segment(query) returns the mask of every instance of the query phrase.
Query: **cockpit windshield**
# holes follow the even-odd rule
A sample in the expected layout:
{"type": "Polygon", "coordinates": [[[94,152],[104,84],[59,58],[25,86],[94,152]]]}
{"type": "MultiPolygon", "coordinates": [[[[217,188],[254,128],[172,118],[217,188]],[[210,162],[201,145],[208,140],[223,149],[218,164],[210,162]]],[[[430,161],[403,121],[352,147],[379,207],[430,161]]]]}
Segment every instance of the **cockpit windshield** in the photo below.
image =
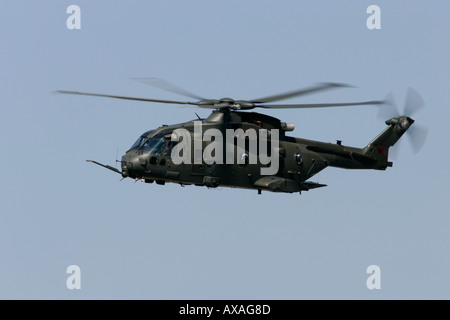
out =
{"type": "Polygon", "coordinates": [[[165,141],[164,137],[159,137],[161,138],[151,138],[146,141],[145,141],[140,150],[145,153],[158,154],[162,152],[165,146],[165,141]]]}
{"type": "Polygon", "coordinates": [[[167,138],[168,134],[170,137],[170,133],[165,132],[157,134],[151,138],[147,137],[154,131],[150,131],[143,134],[133,145],[129,150],[136,149],[144,153],[160,154],[168,144],[170,142],[170,138],[167,138]]]}
{"type": "Polygon", "coordinates": [[[141,135],[137,140],[131,147],[129,150],[135,149],[136,148],[140,148],[148,139],[148,135],[152,133],[155,130],[150,130],[141,135]]]}
{"type": "Polygon", "coordinates": [[[148,141],[147,137],[146,137],[143,136],[139,137],[137,141],[131,146],[130,150],[135,148],[138,147],[142,146],[145,142],[147,139],[148,141]]]}

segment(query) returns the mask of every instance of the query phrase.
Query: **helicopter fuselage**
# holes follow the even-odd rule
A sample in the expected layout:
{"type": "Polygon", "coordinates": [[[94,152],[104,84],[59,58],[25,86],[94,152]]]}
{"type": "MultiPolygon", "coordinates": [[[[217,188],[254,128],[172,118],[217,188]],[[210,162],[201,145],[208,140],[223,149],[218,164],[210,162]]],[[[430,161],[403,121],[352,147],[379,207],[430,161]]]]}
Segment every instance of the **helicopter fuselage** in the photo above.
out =
{"type": "MultiPolygon", "coordinates": [[[[205,186],[214,188],[218,186],[284,192],[299,192],[325,186],[325,185],[306,181],[328,166],[350,169],[374,169],[383,170],[392,165],[387,159],[389,144],[394,143],[404,132],[396,127],[397,123],[389,125],[377,138],[364,148],[355,148],[342,145],[339,141],[334,144],[286,136],[286,132],[293,130],[293,125],[284,123],[274,117],[254,112],[226,111],[219,110],[213,112],[208,118],[174,125],[168,125],[144,133],[121,160],[122,176],[151,183],[163,184],[170,182],[185,185],[205,186]],[[239,132],[245,136],[251,129],[260,136],[263,129],[268,132],[267,149],[273,162],[277,164],[276,170],[271,175],[261,174],[261,169],[270,167],[271,163],[262,163],[258,157],[256,163],[250,163],[251,140],[243,138],[246,145],[239,147],[239,132]],[[194,145],[201,146],[200,152],[205,152],[213,142],[210,138],[204,139],[209,129],[214,129],[216,133],[221,133],[226,136],[228,130],[237,133],[232,141],[223,141],[216,145],[215,160],[219,149],[220,159],[212,162],[200,156],[194,145]],[[175,133],[182,129],[189,133],[192,142],[188,145],[190,153],[188,161],[177,163],[174,159],[174,149],[179,140],[175,133]],[[276,147],[274,149],[273,136],[269,133],[278,131],[276,147]],[[395,135],[387,145],[385,142],[386,138],[395,135]],[[234,162],[228,161],[231,150],[234,162]],[[202,130],[198,132],[199,122],[202,130]]],[[[256,139],[257,145],[255,150],[262,151],[261,139],[256,139]]]]}

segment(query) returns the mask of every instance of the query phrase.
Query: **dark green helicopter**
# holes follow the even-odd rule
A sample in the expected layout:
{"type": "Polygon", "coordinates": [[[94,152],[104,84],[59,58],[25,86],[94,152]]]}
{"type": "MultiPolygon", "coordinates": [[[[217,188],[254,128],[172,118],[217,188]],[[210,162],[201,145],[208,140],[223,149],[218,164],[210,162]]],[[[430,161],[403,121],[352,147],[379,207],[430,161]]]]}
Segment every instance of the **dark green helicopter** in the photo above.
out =
{"type": "Polygon", "coordinates": [[[167,182],[215,188],[219,186],[250,189],[289,193],[305,191],[326,186],[315,182],[307,181],[313,176],[328,166],[350,169],[368,169],[383,170],[393,165],[388,159],[389,150],[406,131],[410,130],[416,153],[425,141],[427,130],[416,126],[412,128],[414,120],[409,116],[424,106],[423,100],[415,90],[409,88],[405,105],[404,115],[397,115],[384,122],[388,126],[363,148],[345,146],[338,140],[335,144],[292,137],[285,133],[294,130],[294,125],[264,114],[241,111],[257,108],[271,109],[336,107],[370,105],[385,105],[390,111],[395,110],[389,95],[385,100],[343,103],[301,104],[271,104],[276,101],[326,90],[348,86],[340,83],[324,83],[303,89],[252,100],[235,100],[230,98],[214,99],[205,99],[158,79],[147,78],[138,80],[194,99],[198,102],[153,99],[71,91],[57,91],[60,93],[95,96],[160,103],[192,105],[202,108],[214,109],[207,119],[199,118],[182,124],[166,125],[143,133],[121,159],[121,171],[113,167],[91,160],[86,160],[118,173],[123,177],[163,185],[167,182]]]}

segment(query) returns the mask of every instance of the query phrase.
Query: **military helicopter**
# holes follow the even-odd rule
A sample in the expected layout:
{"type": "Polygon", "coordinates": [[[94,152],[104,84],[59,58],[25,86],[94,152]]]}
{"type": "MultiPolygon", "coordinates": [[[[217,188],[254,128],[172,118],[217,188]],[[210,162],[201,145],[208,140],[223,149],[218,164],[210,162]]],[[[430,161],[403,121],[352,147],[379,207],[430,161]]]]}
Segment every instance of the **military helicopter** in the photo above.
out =
{"type": "Polygon", "coordinates": [[[205,186],[209,188],[224,187],[254,189],[260,194],[264,191],[294,193],[319,188],[327,185],[308,180],[319,172],[329,166],[348,169],[367,169],[384,170],[394,164],[388,160],[389,149],[409,130],[417,152],[425,140],[426,130],[416,126],[415,134],[411,129],[414,121],[410,116],[424,106],[424,101],[414,89],[409,88],[403,116],[398,114],[385,121],[387,127],[363,148],[344,146],[339,140],[335,143],[322,142],[288,136],[287,132],[294,131],[295,124],[283,122],[269,115],[248,111],[256,108],[271,109],[317,108],[372,105],[385,106],[380,110],[395,110],[390,94],[383,100],[356,102],[310,104],[272,104],[276,101],[332,89],[348,87],[348,85],[339,83],[320,83],[310,87],[284,93],[251,100],[235,100],[230,98],[214,99],[206,99],[179,88],[162,80],[154,78],[142,78],[136,80],[197,100],[193,101],[165,100],[73,91],[56,91],[60,93],[160,103],[190,105],[213,110],[209,117],[202,119],[197,115],[198,119],[183,123],[163,126],[143,133],[120,160],[122,170],[91,160],[85,160],[110,170],[126,178],[162,185],[168,182],[185,185],[205,186]]]}

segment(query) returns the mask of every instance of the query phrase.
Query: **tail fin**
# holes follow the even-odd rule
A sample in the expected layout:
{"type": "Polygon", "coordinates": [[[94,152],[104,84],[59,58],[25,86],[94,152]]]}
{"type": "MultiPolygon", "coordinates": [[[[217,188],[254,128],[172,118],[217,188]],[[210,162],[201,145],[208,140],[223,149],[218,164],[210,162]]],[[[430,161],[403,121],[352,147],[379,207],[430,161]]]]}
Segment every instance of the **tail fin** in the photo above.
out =
{"type": "Polygon", "coordinates": [[[388,159],[389,148],[395,145],[395,144],[414,122],[414,120],[409,117],[405,116],[401,116],[399,117],[390,119],[385,122],[389,126],[384,130],[363,149],[363,154],[377,161],[377,165],[378,169],[383,170],[387,167],[392,166],[392,162],[389,162],[388,159]]]}

